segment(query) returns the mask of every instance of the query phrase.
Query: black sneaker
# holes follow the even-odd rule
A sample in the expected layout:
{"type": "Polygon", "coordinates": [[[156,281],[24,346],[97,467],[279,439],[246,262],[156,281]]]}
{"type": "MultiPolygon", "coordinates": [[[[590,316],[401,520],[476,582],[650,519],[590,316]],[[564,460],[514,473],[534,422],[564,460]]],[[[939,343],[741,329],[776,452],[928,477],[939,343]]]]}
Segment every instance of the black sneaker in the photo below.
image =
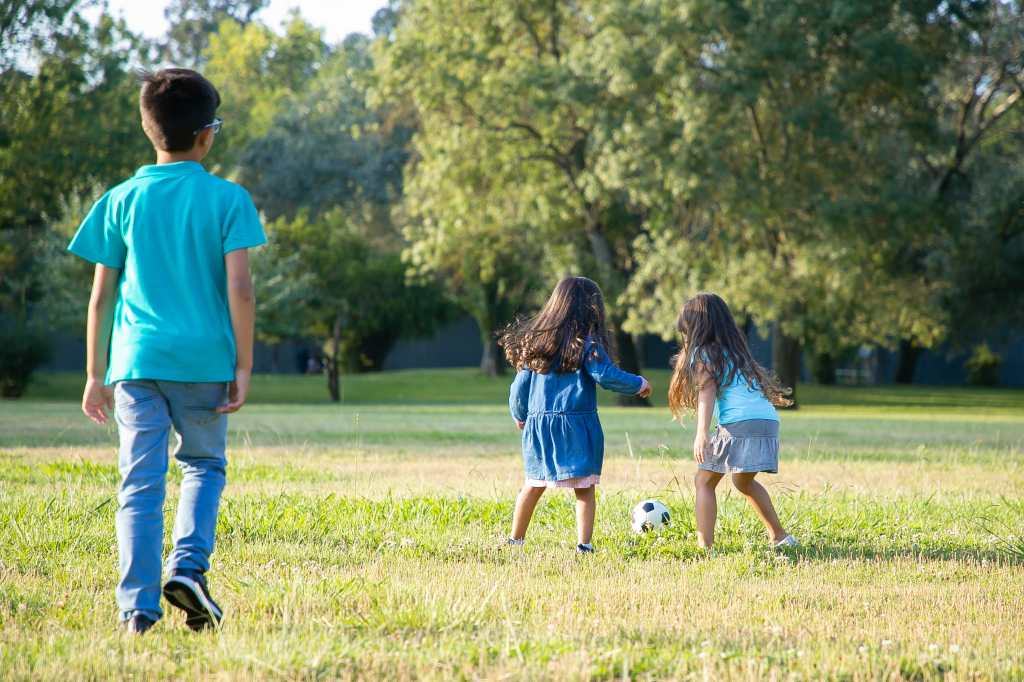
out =
{"type": "Polygon", "coordinates": [[[136,614],[123,621],[122,625],[128,633],[136,635],[142,635],[155,625],[156,621],[143,614],[136,614]]]}
{"type": "Polygon", "coordinates": [[[594,553],[595,551],[594,547],[590,544],[581,544],[583,543],[577,545],[576,550],[577,553],[582,554],[594,553]]]}
{"type": "Polygon", "coordinates": [[[163,594],[169,603],[185,612],[186,616],[186,625],[194,631],[198,631],[209,628],[219,628],[223,616],[222,611],[210,595],[203,574],[198,572],[176,572],[165,584],[163,588],[163,594]]]}

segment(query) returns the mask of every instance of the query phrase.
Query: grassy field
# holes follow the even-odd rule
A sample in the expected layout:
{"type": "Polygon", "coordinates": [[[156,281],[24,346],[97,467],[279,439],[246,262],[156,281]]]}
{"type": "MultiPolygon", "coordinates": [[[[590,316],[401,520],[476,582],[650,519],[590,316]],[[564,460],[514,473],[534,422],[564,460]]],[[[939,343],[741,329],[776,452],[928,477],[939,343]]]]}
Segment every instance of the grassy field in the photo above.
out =
{"type": "MultiPolygon", "coordinates": [[[[391,373],[347,379],[343,404],[327,405],[319,378],[259,377],[250,406],[233,418],[229,477],[210,582],[228,615],[222,632],[196,636],[173,613],[142,639],[127,638],[115,626],[116,553],[112,527],[117,480],[115,432],[86,423],[75,403],[80,379],[69,375],[43,375],[25,401],[0,404],[0,679],[214,678],[331,679],[339,678],[446,679],[1024,679],[1024,392],[942,389],[802,388],[803,408],[784,415],[781,475],[765,477],[785,522],[804,547],[780,556],[766,549],[764,533],[746,504],[723,483],[718,549],[710,557],[697,550],[693,530],[691,429],[672,424],[665,409],[602,408],[607,452],[593,557],[575,557],[571,494],[551,494],[543,501],[524,552],[498,552],[521,476],[517,434],[504,409],[507,380],[487,380],[468,370],[391,373]],[[668,531],[638,538],[628,531],[627,511],[638,499],[654,496],[666,502],[674,516],[668,531]]],[[[175,506],[177,477],[171,474],[168,517],[175,506]]],[[[666,376],[654,374],[656,395],[663,395],[666,376]]]]}

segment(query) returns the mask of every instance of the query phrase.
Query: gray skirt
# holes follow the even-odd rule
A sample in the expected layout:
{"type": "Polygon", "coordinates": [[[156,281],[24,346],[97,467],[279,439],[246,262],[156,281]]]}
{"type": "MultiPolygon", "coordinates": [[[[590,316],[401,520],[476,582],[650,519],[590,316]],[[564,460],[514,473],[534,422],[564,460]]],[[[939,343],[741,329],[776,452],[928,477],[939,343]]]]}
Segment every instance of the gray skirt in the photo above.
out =
{"type": "Polygon", "coordinates": [[[698,468],[723,474],[759,472],[778,473],[779,431],[779,422],[772,420],[754,419],[719,425],[709,440],[704,462],[698,468]]]}

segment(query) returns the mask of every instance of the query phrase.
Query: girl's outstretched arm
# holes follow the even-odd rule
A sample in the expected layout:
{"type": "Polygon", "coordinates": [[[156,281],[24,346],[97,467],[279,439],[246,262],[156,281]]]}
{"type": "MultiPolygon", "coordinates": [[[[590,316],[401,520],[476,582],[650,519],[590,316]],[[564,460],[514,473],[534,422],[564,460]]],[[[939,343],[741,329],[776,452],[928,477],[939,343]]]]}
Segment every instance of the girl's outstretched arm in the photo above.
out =
{"type": "Polygon", "coordinates": [[[645,389],[649,390],[647,381],[642,377],[625,371],[617,367],[612,361],[603,347],[589,341],[584,356],[584,369],[594,380],[598,385],[607,390],[629,395],[636,395],[645,389]]]}
{"type": "Polygon", "coordinates": [[[519,370],[510,388],[509,405],[511,414],[518,424],[526,421],[528,410],[528,404],[530,384],[532,376],[532,371],[525,369],[519,370]]]}

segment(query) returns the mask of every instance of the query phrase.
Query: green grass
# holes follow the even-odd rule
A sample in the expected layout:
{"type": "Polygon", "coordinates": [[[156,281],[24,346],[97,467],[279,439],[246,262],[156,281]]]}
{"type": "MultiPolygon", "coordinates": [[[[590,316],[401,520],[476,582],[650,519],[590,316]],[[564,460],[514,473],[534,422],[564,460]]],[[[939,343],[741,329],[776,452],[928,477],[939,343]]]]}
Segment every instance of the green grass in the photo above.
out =
{"type": "MultiPolygon", "coordinates": [[[[511,375],[493,378],[484,376],[474,368],[436,370],[410,370],[349,375],[341,377],[342,403],[352,405],[387,404],[421,405],[430,404],[503,404],[507,399],[511,375]]],[[[849,387],[800,385],[800,403],[817,407],[868,408],[873,415],[880,408],[890,408],[903,412],[947,408],[957,411],[984,411],[988,414],[1020,414],[1024,409],[1024,390],[950,387],[889,386],[883,387],[849,387]]],[[[259,374],[254,377],[251,398],[252,404],[321,404],[329,402],[324,377],[317,375],[277,375],[259,374]]],[[[40,372],[34,376],[25,399],[31,401],[78,401],[81,395],[83,376],[79,373],[40,372]]],[[[651,400],[655,406],[665,406],[669,375],[668,370],[650,370],[644,373],[651,379],[653,389],[651,400]]],[[[616,397],[605,392],[599,392],[600,405],[614,405],[616,397]]]]}
{"type": "MultiPolygon", "coordinates": [[[[608,449],[596,529],[597,556],[573,556],[573,511],[569,494],[548,494],[540,506],[525,552],[498,552],[521,477],[517,435],[503,407],[508,383],[457,370],[346,377],[346,402],[326,404],[319,377],[259,377],[252,404],[233,418],[228,487],[223,503],[211,582],[229,617],[222,632],[196,636],[172,613],[148,636],[135,641],[117,631],[112,594],[117,572],[113,528],[117,480],[115,432],[88,424],[77,409],[78,376],[43,375],[26,401],[0,403],[0,679],[214,678],[219,679],[479,679],[1024,679],[1024,392],[918,388],[802,388],[803,408],[784,415],[781,475],[764,477],[786,525],[804,542],[801,549],[780,556],[766,550],[762,528],[745,502],[723,482],[718,547],[710,557],[698,550],[693,538],[692,427],[672,424],[665,409],[602,408],[608,449]],[[656,535],[634,537],[625,522],[630,505],[649,495],[665,501],[674,516],[669,529],[656,535]]],[[[180,476],[171,468],[167,520],[170,527],[180,476]]],[[[657,392],[663,393],[665,374],[654,375],[657,392]]]]}

